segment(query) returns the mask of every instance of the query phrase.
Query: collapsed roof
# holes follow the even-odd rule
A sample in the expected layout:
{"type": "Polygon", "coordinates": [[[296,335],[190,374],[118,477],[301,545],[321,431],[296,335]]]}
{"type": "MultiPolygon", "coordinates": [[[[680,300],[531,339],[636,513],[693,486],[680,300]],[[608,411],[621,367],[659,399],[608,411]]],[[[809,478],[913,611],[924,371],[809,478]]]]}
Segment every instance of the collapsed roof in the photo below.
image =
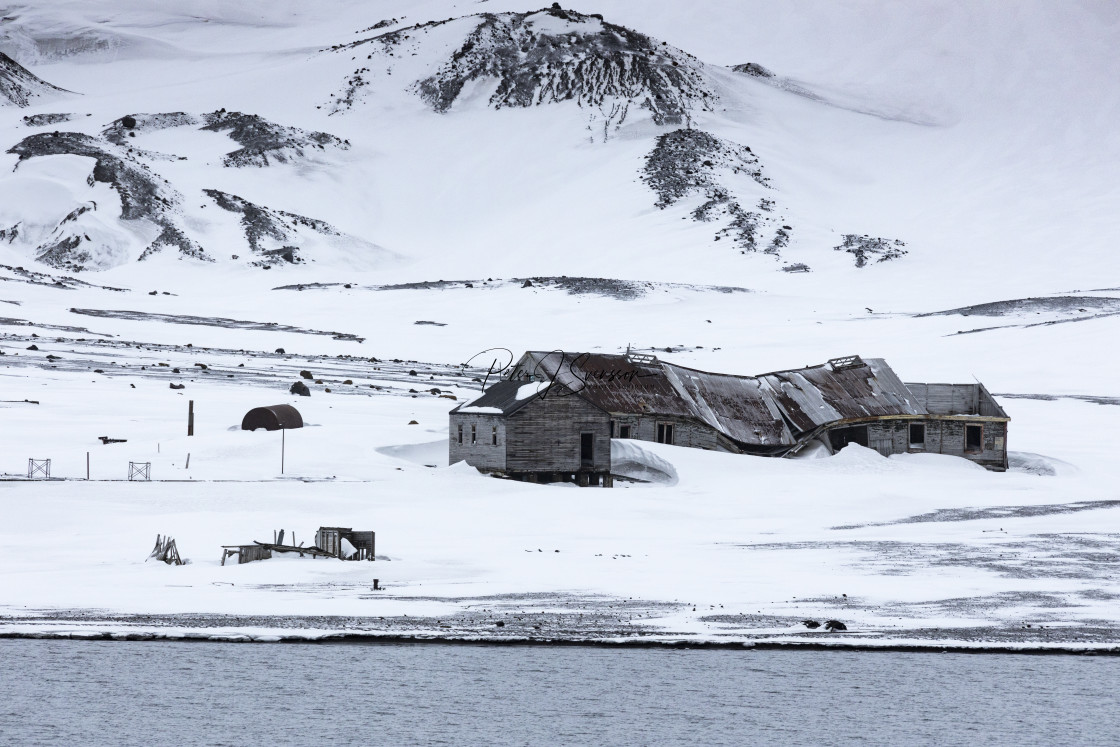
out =
{"type": "MultiPolygon", "coordinates": [[[[494,404],[512,394],[513,386],[529,380],[560,383],[604,410],[618,414],[652,414],[696,420],[710,426],[746,452],[783,454],[831,425],[887,417],[923,417],[948,413],[927,410],[924,395],[921,401],[882,359],[854,356],[830,360],[827,364],[754,376],[740,376],[706,372],[657,360],[654,356],[532,351],[525,353],[511,373],[512,382],[495,391],[494,404]]],[[[990,404],[985,415],[1007,417],[984,390],[990,404]]],[[[977,391],[973,399],[980,399],[981,384],[962,386],[977,391]]],[[[470,405],[482,405],[486,395],[470,405]]]]}

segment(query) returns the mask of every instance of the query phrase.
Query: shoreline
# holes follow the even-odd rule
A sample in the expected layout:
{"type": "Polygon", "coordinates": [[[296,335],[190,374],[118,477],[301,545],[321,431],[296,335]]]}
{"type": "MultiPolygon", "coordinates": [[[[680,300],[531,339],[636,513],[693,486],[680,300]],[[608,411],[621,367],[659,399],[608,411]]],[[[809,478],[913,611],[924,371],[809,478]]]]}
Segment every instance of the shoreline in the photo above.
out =
{"type": "Polygon", "coordinates": [[[499,647],[576,647],[609,649],[680,650],[692,649],[754,651],[856,651],[860,652],[988,654],[1011,655],[1120,656],[1120,643],[1096,644],[1058,643],[1051,644],[1025,643],[1021,645],[951,641],[941,642],[872,641],[855,639],[844,640],[841,633],[831,641],[761,640],[748,639],[732,641],[637,638],[626,639],[447,636],[420,634],[384,634],[376,632],[326,632],[319,634],[268,633],[231,631],[194,632],[184,631],[138,631],[132,632],[105,630],[28,631],[0,631],[0,640],[68,640],[77,641],[289,644],[344,644],[383,645],[422,644],[499,647]]]}

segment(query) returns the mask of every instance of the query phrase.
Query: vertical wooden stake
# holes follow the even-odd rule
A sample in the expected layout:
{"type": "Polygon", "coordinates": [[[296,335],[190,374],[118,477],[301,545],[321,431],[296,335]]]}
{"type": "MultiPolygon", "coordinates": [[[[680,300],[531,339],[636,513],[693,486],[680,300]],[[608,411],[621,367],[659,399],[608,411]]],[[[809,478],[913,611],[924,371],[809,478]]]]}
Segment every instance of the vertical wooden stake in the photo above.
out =
{"type": "Polygon", "coordinates": [[[189,469],[190,455],[190,453],[187,454],[185,469],[189,469]]]}
{"type": "Polygon", "coordinates": [[[188,416],[188,421],[187,436],[194,436],[194,406],[193,399],[189,401],[188,416]]]}
{"type": "Polygon", "coordinates": [[[281,428],[282,434],[282,449],[281,470],[281,474],[284,475],[285,453],[286,448],[285,439],[285,433],[286,429],[281,428]]]}
{"type": "Polygon", "coordinates": [[[86,458],[87,465],[87,482],[90,478],[90,454],[87,450],[87,455],[86,453],[87,459],[86,458]]]}

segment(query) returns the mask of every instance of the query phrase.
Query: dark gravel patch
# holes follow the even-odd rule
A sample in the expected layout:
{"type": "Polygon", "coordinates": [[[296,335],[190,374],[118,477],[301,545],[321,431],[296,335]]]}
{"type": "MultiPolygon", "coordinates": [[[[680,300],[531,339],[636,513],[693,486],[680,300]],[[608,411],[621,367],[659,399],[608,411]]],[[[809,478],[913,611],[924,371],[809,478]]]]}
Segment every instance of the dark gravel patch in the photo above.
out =
{"type": "Polygon", "coordinates": [[[1009,506],[978,508],[945,509],[888,522],[837,526],[831,529],[841,530],[915,523],[954,522],[1006,518],[1010,519],[1075,513],[1086,511],[1120,507],[1120,500],[1100,500],[1096,501],[1085,501],[1068,504],[1051,504],[1028,506],[1009,506]]]}
{"type": "Polygon", "coordinates": [[[207,326],[231,329],[241,329],[257,331],[275,331],[314,335],[329,336],[333,339],[362,342],[366,339],[349,333],[317,330],[297,327],[270,322],[259,322],[238,320],[215,317],[203,317],[188,315],[175,315],[123,310],[110,310],[69,308],[71,313],[104,318],[112,318],[173,324],[207,326]]]}
{"type": "Polygon", "coordinates": [[[34,127],[53,125],[69,121],[76,115],[69,113],[42,113],[24,116],[22,120],[25,126],[34,127]]]}
{"type": "Polygon", "coordinates": [[[524,278],[490,278],[482,280],[424,281],[394,284],[360,286],[347,283],[306,283],[278,286],[272,290],[301,291],[334,290],[354,290],[373,291],[482,289],[513,286],[524,288],[539,288],[564,291],[571,295],[595,295],[624,300],[632,300],[654,292],[679,290],[728,294],[753,292],[746,288],[731,286],[718,286],[640,281],[606,278],[556,276],[536,276],[524,278]]]}
{"type": "Polygon", "coordinates": [[[1106,313],[1120,312],[1120,298],[1088,296],[1056,296],[1052,297],[1035,297],[1008,300],[978,304],[940,311],[917,314],[916,317],[945,316],[951,315],[995,317],[1050,313],[1067,314],[1106,313]]]}

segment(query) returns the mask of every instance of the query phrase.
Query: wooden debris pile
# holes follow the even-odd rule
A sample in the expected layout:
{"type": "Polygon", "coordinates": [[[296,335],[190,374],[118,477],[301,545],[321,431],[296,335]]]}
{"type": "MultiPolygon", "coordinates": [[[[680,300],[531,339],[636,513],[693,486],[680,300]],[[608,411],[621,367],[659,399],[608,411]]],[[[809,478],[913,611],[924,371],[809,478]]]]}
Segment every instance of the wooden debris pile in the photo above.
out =
{"type": "Polygon", "coordinates": [[[183,565],[184,563],[179,554],[175,540],[169,536],[162,536],[157,534],[155,545],[148,559],[156,559],[171,565],[183,565]]]}

